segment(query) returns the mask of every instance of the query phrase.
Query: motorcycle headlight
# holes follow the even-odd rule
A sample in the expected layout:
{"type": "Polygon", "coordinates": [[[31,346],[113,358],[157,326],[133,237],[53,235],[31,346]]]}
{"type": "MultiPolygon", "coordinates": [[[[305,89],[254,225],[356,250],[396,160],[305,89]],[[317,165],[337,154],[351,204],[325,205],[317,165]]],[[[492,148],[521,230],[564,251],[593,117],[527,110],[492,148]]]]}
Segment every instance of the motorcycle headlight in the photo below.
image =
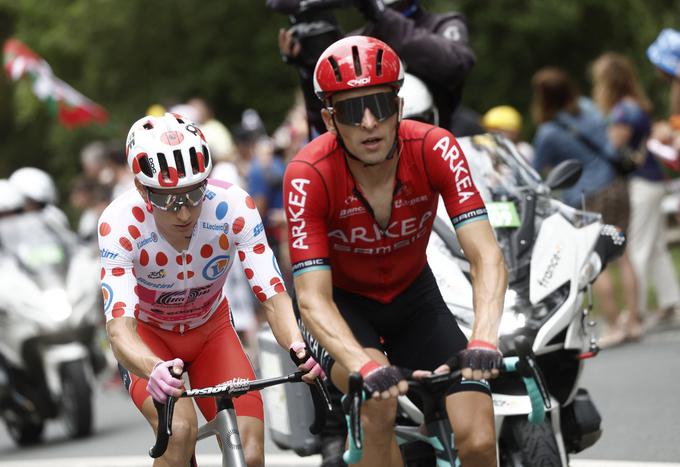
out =
{"type": "Polygon", "coordinates": [[[499,334],[502,335],[510,334],[514,333],[517,329],[524,327],[526,324],[526,316],[520,312],[515,311],[513,312],[504,312],[501,318],[501,321],[499,327],[499,334]]]}
{"type": "Polygon", "coordinates": [[[570,288],[570,282],[567,282],[559,288],[535,305],[530,303],[527,299],[522,299],[518,294],[513,305],[506,309],[502,317],[499,329],[501,335],[513,334],[517,330],[521,328],[527,328],[532,330],[536,330],[560,308],[565,301],[569,294],[570,288]]]}
{"type": "Polygon", "coordinates": [[[55,321],[60,322],[68,319],[72,312],[72,307],[70,303],[68,295],[64,289],[49,289],[44,292],[45,302],[45,306],[49,307],[50,315],[55,321]]]}

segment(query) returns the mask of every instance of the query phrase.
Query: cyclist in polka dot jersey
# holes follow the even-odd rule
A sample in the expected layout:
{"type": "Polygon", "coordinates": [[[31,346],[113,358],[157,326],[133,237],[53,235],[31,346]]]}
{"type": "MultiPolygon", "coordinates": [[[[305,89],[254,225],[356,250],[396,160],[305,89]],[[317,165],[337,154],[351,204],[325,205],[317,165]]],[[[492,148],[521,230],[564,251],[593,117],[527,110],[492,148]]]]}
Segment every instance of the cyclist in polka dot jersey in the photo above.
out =
{"type": "MultiPolygon", "coordinates": [[[[237,254],[255,296],[262,302],[277,341],[307,361],[300,368],[308,372],[304,379],[310,382],[322,372],[304,346],[276,260],[267,243],[262,222],[254,202],[244,190],[228,183],[206,178],[212,166],[207,145],[199,129],[179,115],[167,114],[162,117],[144,117],[132,126],[127,141],[128,162],[135,175],[136,188],[116,198],[101,215],[98,228],[101,262],[101,281],[108,335],[124,381],[135,404],[155,428],[155,412],[152,399],[163,402],[171,395],[179,395],[182,382],[169,374],[171,369],[177,374],[187,371],[191,385],[197,387],[213,385],[236,378],[254,379],[253,371],[233,328],[223,286],[237,254]]],[[[246,460],[249,465],[263,465],[263,411],[260,393],[254,392],[234,400],[246,460]]],[[[190,400],[181,399],[175,407],[175,420],[185,420],[189,429],[174,429],[168,452],[153,465],[187,465],[192,461],[196,435],[196,415],[190,400]]],[[[214,417],[216,410],[214,399],[198,399],[199,408],[207,420],[214,417]]]]}

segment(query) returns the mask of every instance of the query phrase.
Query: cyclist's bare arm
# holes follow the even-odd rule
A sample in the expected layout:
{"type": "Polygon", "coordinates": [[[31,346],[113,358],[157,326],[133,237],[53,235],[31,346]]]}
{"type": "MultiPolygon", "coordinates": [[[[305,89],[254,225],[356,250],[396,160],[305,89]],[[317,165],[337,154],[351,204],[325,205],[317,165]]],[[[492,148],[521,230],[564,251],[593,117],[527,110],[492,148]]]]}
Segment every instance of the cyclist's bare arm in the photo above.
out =
{"type": "Polygon", "coordinates": [[[371,360],[370,356],[366,353],[356,339],[338,310],[332,298],[332,278],[330,270],[315,270],[306,272],[295,277],[295,288],[302,319],[305,325],[319,342],[334,358],[338,362],[349,371],[358,371],[365,364],[371,360]]]}
{"type": "Polygon", "coordinates": [[[148,378],[155,364],[162,360],[152,352],[139,336],[136,331],[137,325],[136,319],[128,317],[120,317],[111,320],[107,323],[106,328],[108,336],[114,355],[119,363],[131,372],[143,378],[148,378]]]}
{"type": "Polygon", "coordinates": [[[473,304],[475,315],[471,339],[478,339],[496,345],[498,341],[498,329],[502,312],[505,293],[507,286],[507,273],[502,253],[497,243],[490,224],[487,220],[478,220],[459,227],[456,231],[457,236],[466,257],[470,263],[473,289],[473,304]]]}
{"type": "Polygon", "coordinates": [[[264,309],[266,314],[266,318],[270,325],[275,338],[281,347],[288,349],[292,343],[304,341],[303,339],[294,316],[291,299],[286,292],[282,292],[275,295],[262,303],[264,309]]]}

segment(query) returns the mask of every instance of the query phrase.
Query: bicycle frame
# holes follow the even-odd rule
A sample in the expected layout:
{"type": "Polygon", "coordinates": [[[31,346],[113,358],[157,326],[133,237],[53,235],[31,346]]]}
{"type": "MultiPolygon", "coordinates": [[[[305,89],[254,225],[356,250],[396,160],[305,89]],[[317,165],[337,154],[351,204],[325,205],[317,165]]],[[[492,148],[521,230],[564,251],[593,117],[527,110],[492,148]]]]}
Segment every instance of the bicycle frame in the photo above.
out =
{"type": "MultiPolygon", "coordinates": [[[[410,442],[419,441],[429,444],[434,450],[437,466],[460,467],[460,462],[454,444],[454,436],[449,423],[445,407],[442,403],[445,390],[461,378],[461,370],[453,368],[450,373],[431,376],[422,380],[409,381],[409,391],[418,391],[421,396],[425,426],[427,435],[422,434],[417,426],[395,425],[396,440],[400,446],[410,442]],[[433,397],[436,392],[441,397],[433,397]]],[[[528,417],[531,423],[542,423],[545,416],[545,410],[551,407],[550,397],[528,341],[523,336],[516,336],[514,342],[518,357],[504,357],[502,372],[517,372],[521,375],[531,402],[532,410],[528,417]]],[[[349,447],[342,457],[347,464],[357,463],[363,455],[363,433],[360,425],[360,410],[362,400],[366,398],[363,388],[363,380],[357,372],[350,375],[348,394],[342,399],[348,425],[349,447]]],[[[418,409],[406,398],[406,411],[419,414],[418,409]],[[408,410],[409,404],[413,410],[408,410]]]]}
{"type": "Polygon", "coordinates": [[[207,422],[199,427],[198,432],[197,441],[204,439],[213,435],[218,436],[222,453],[222,467],[246,467],[240,435],[237,424],[237,420],[232,398],[230,397],[216,397],[217,411],[215,418],[207,422]]]}

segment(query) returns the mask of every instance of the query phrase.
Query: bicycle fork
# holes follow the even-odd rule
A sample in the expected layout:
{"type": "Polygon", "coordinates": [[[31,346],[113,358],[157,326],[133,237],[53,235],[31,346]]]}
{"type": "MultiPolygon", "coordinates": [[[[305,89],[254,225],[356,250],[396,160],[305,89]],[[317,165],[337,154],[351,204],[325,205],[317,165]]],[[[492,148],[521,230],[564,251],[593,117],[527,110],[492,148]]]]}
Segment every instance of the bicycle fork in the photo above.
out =
{"type": "Polygon", "coordinates": [[[434,451],[437,467],[460,467],[460,461],[457,455],[457,451],[454,447],[454,436],[451,430],[447,419],[434,420],[426,424],[426,431],[428,435],[421,434],[419,427],[403,426],[395,426],[395,432],[397,437],[397,441],[400,446],[407,443],[419,441],[430,445],[434,451]]]}

